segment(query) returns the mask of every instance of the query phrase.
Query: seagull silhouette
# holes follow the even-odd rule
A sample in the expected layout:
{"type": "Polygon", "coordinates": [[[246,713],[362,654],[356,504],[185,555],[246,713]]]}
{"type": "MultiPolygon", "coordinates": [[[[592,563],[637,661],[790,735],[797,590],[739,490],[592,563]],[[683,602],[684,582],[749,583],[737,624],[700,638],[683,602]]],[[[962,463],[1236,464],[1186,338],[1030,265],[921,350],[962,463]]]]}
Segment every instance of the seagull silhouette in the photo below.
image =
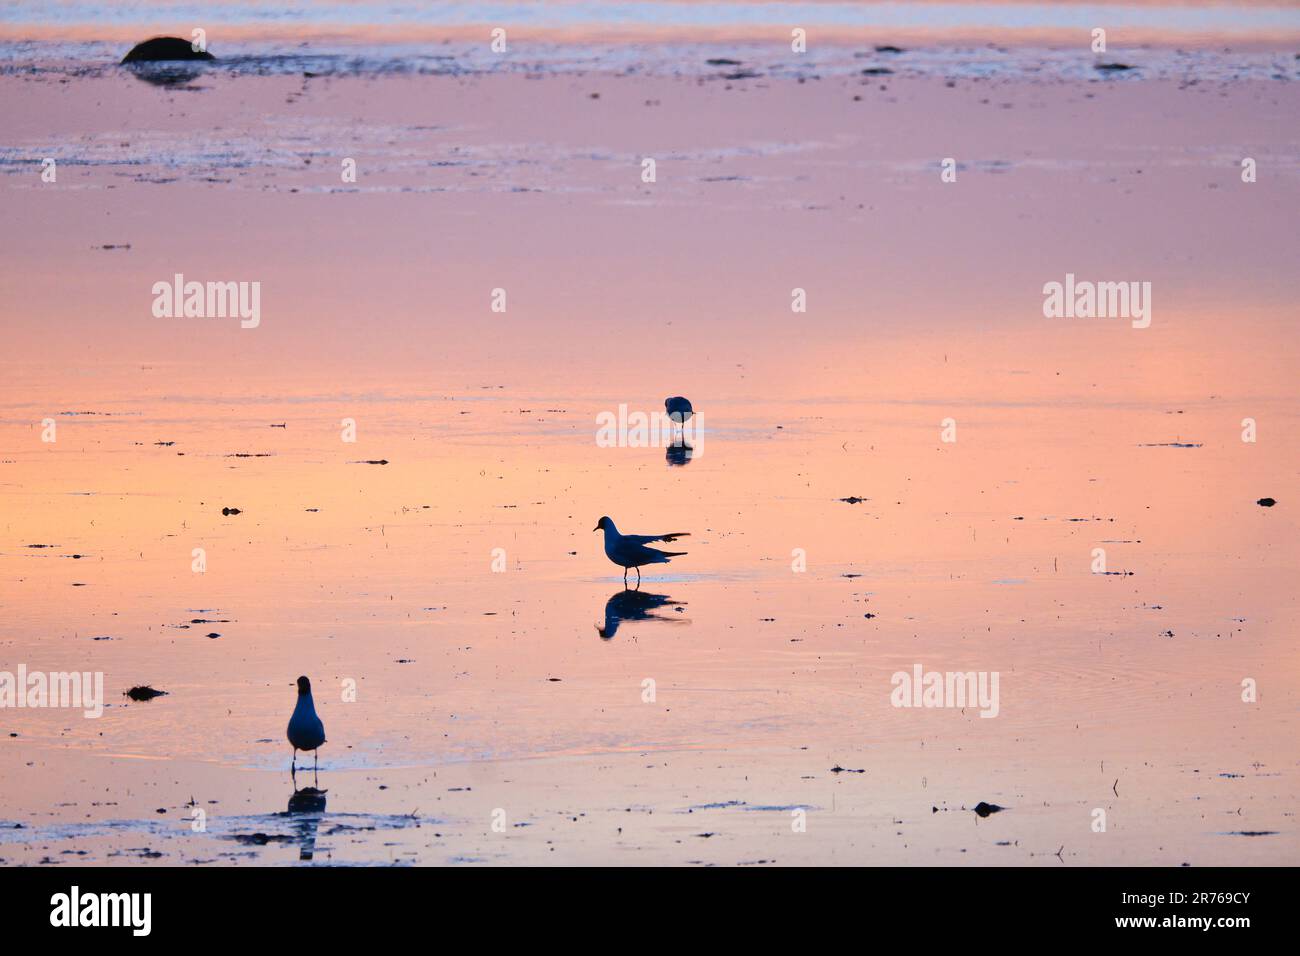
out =
{"type": "Polygon", "coordinates": [[[670,543],[679,537],[688,536],[690,533],[673,533],[658,535],[624,535],[620,533],[611,518],[605,516],[600,518],[594,530],[604,530],[604,547],[607,558],[613,563],[624,568],[624,584],[627,585],[627,569],[637,568],[637,587],[641,580],[640,567],[648,564],[668,562],[672,557],[684,555],[688,552],[668,552],[646,547],[647,543],[659,541],[670,543]]]}
{"type": "Polygon", "coordinates": [[[296,782],[296,750],[312,751],[314,755],[314,775],[318,762],[318,747],[326,742],[323,723],[316,713],[312,696],[310,681],[306,676],[300,676],[297,681],[298,695],[296,705],[287,728],[287,737],[294,749],[293,758],[291,762],[291,775],[296,782]]]}

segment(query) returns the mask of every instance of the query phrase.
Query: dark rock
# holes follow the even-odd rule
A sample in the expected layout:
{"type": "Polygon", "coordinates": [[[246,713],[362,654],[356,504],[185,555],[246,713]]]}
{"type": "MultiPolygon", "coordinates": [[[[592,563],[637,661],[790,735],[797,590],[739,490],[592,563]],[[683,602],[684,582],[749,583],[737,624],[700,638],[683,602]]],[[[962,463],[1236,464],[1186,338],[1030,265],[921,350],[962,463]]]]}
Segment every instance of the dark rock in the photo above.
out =
{"type": "Polygon", "coordinates": [[[122,64],[137,63],[182,61],[210,61],[216,58],[206,51],[194,51],[191,41],[173,37],[155,37],[138,44],[129,51],[121,62],[122,64]]]}
{"type": "Polygon", "coordinates": [[[1269,497],[1258,499],[1257,504],[1263,507],[1273,507],[1276,503],[1276,499],[1269,497]]]}
{"type": "Polygon", "coordinates": [[[1000,812],[1006,808],[1000,806],[982,801],[972,809],[981,817],[986,817],[993,813],[1000,812]]]}

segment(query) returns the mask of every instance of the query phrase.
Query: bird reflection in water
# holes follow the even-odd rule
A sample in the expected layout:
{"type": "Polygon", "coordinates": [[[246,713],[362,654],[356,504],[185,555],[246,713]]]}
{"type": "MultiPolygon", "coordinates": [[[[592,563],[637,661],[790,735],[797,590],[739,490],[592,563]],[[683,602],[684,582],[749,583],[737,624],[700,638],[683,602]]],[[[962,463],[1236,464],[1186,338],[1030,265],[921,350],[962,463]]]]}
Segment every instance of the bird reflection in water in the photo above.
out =
{"type": "Polygon", "coordinates": [[[319,790],[312,786],[295,791],[289,799],[286,815],[292,819],[300,850],[300,860],[309,862],[313,859],[318,826],[326,808],[326,790],[319,790]]]}
{"type": "Polygon", "coordinates": [[[670,608],[680,612],[685,606],[685,602],[676,602],[670,596],[635,590],[621,590],[615,592],[606,602],[604,614],[604,626],[596,625],[601,639],[612,640],[622,622],[655,621],[677,624],[689,623],[686,619],[669,617],[654,612],[664,608],[670,608]]]}
{"type": "Polygon", "coordinates": [[[685,466],[691,462],[694,450],[692,446],[686,443],[685,438],[680,438],[667,446],[665,455],[666,461],[669,467],[685,466]]]}

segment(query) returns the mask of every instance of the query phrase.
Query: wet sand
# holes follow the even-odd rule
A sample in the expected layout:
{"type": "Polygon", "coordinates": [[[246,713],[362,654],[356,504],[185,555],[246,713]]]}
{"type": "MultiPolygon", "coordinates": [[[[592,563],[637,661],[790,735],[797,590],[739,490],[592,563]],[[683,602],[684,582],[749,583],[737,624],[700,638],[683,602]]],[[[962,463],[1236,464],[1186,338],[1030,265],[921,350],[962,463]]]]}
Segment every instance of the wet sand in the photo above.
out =
{"type": "Polygon", "coordinates": [[[0,668],[103,670],[109,707],[98,721],[71,711],[0,710],[0,859],[9,864],[286,863],[354,863],[953,864],[1279,864],[1296,862],[1296,448],[1295,83],[1281,80],[946,78],[942,75],[712,78],[613,75],[207,76],[195,90],[167,90],[107,71],[74,79],[0,75],[5,130],[0,447],[0,668]],[[706,421],[706,447],[684,467],[670,467],[663,448],[598,448],[594,420],[622,402],[651,412],[670,394],[689,395],[706,421]],[[1153,324],[1043,318],[1041,287],[1065,274],[1153,282],[1153,324]],[[150,286],[174,275],[262,282],[262,323],[152,317],[150,286]],[[285,729],[298,673],[310,674],[329,741],[320,753],[326,809],[291,813],[285,729]],[[1000,713],[891,707],[891,674],[924,667],[1001,672],[1000,713]],[[591,527],[603,513],[632,531],[691,530],[688,556],[645,578],[642,601],[628,600],[591,527]],[[58,186],[39,182],[40,156],[60,157],[58,186]],[[121,695],[139,683],[169,692],[142,704],[121,695]],[[809,313],[790,314],[791,288],[808,289],[809,313]],[[1241,183],[1241,156],[1258,158],[1259,182],[1241,183]],[[659,156],[657,183],[640,182],[642,157],[659,156]],[[958,182],[939,182],[944,156],[960,158],[958,182]],[[492,288],[508,289],[508,312],[489,311],[492,288]],[[339,182],[345,157],[358,159],[358,183],[339,182]],[[1258,681],[1259,702],[1241,702],[1242,679],[1258,681]],[[340,441],[341,419],[356,419],[358,442],[340,441]],[[1240,441],[1246,416],[1260,423],[1257,443],[1240,441]],[[1007,809],[983,819],[970,810],[982,800],[1007,809]],[[1097,546],[1114,574],[1092,573],[1097,546]]]}

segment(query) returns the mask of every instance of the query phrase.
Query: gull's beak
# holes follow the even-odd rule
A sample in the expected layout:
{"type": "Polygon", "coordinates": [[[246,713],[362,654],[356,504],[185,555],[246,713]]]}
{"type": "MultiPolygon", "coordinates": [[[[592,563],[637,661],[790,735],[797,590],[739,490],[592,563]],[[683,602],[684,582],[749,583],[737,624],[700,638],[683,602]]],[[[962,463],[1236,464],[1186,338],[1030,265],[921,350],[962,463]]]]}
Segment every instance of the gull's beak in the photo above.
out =
{"type": "Polygon", "coordinates": [[[599,524],[592,529],[593,531],[597,530],[601,529],[600,528],[599,524]]]}

